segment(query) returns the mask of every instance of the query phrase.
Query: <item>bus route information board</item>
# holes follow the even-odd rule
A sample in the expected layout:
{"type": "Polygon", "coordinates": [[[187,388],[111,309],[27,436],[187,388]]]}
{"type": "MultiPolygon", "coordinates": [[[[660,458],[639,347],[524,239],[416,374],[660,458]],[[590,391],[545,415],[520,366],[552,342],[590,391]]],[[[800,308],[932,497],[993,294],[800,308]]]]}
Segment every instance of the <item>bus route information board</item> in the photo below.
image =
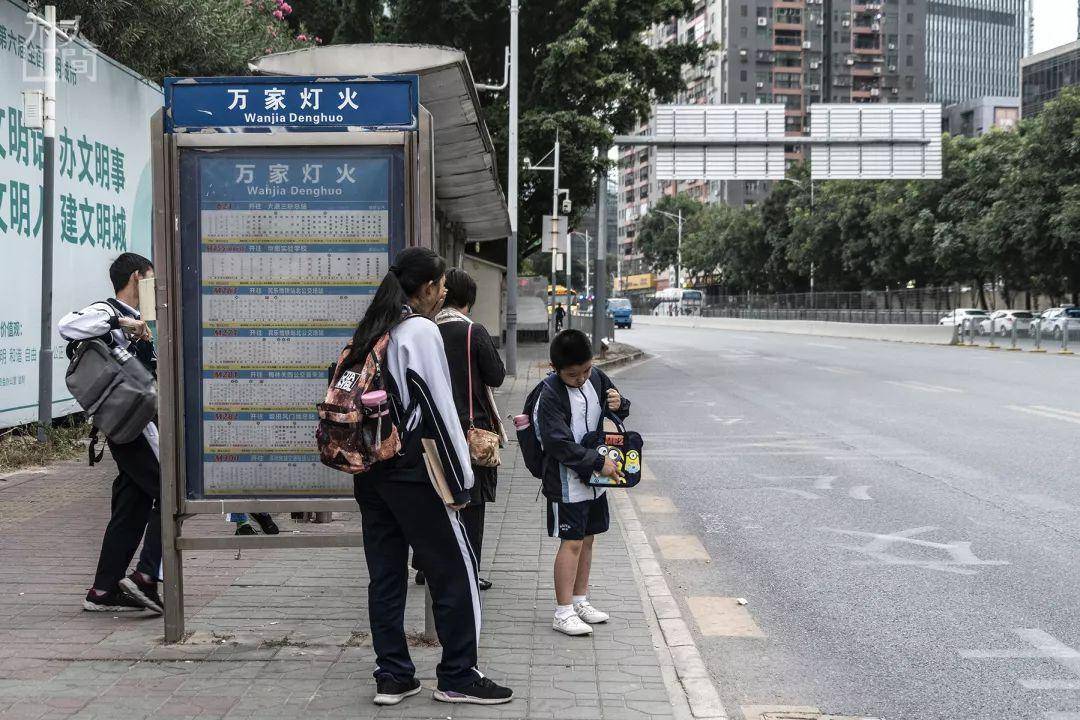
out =
{"type": "Polygon", "coordinates": [[[335,361],[366,309],[388,265],[393,206],[391,199],[392,155],[307,149],[303,152],[237,151],[198,154],[198,323],[199,367],[201,478],[188,478],[188,497],[266,497],[351,495],[352,478],[320,464],[313,439],[317,421],[314,406],[325,394],[328,366],[335,361]]]}

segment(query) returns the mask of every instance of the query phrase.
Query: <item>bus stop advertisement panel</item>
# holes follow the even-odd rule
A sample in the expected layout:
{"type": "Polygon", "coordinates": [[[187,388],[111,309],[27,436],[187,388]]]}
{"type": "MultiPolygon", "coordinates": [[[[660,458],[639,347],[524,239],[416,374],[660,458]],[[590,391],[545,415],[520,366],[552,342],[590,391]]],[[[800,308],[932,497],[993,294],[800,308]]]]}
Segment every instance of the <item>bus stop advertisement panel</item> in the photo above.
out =
{"type": "Polygon", "coordinates": [[[398,249],[418,242],[416,158],[423,150],[418,130],[418,82],[415,76],[346,78],[263,77],[166,79],[164,111],[155,119],[155,250],[161,390],[162,496],[166,641],[177,642],[184,634],[182,551],[223,548],[358,546],[357,534],[285,534],[277,536],[184,536],[183,518],[200,513],[355,510],[351,477],[320,465],[315,444],[315,404],[323,398],[329,367],[351,335],[398,249]]]}

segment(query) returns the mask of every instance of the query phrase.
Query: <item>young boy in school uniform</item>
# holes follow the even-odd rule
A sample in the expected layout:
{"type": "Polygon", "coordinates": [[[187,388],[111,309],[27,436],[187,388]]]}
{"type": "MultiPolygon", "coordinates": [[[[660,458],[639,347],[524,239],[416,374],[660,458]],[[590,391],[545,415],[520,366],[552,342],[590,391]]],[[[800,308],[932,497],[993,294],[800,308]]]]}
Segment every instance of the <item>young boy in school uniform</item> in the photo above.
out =
{"type": "Polygon", "coordinates": [[[590,487],[584,483],[594,472],[616,480],[621,473],[612,461],[579,443],[588,432],[598,429],[606,411],[624,420],[629,414],[630,402],[621,396],[608,376],[593,365],[591,342],[582,331],[570,329],[557,334],[550,345],[550,363],[555,372],[547,377],[534,410],[533,422],[548,460],[545,464],[542,483],[547,505],[548,536],[561,539],[554,566],[556,601],[553,629],[571,636],[589,635],[592,631],[591,625],[606,622],[610,616],[590,605],[587,596],[595,536],[609,530],[609,512],[605,488],[590,487]]]}

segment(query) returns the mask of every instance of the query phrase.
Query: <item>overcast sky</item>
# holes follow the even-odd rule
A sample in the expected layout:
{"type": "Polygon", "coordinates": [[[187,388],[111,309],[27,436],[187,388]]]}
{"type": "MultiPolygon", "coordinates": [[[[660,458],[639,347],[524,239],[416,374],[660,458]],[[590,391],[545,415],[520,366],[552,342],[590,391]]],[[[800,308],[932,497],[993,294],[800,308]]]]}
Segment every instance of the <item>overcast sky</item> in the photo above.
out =
{"type": "Polygon", "coordinates": [[[1035,20],[1034,52],[1041,52],[1068,43],[1077,39],[1077,0],[1034,0],[1035,20]]]}

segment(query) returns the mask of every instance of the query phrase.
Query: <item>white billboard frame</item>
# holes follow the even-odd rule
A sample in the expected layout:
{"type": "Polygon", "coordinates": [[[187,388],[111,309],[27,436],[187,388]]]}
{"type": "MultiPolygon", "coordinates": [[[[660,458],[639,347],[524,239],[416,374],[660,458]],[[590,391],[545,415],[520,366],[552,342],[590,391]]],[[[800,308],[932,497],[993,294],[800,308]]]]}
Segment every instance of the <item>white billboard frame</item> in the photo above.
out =
{"type": "Polygon", "coordinates": [[[760,105],[659,105],[654,109],[654,137],[671,140],[670,144],[658,146],[656,153],[657,178],[663,180],[696,180],[783,179],[785,170],[784,143],[785,137],[784,104],[764,104],[760,105]]]}
{"type": "Polygon", "coordinates": [[[941,104],[823,104],[810,105],[810,139],[814,146],[811,165],[811,180],[868,179],[941,179],[942,173],[941,104]]]}

